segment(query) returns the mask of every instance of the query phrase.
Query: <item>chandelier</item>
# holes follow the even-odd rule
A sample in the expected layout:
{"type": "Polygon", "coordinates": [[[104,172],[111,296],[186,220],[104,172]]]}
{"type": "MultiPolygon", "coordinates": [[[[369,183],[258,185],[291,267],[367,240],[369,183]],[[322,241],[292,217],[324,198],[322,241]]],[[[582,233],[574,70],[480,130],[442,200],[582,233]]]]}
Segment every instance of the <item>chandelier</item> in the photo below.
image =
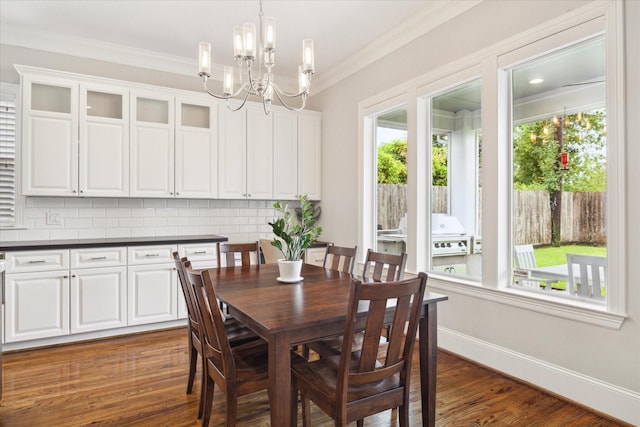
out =
{"type": "Polygon", "coordinates": [[[304,109],[309,91],[311,78],[314,73],[314,48],[312,39],[303,39],[302,44],[302,64],[298,68],[298,93],[288,93],[282,90],[276,85],[272,71],[275,64],[275,49],[276,45],[275,30],[275,19],[271,17],[264,17],[262,6],[262,0],[260,0],[259,23],[259,39],[256,46],[256,27],[254,23],[245,23],[240,27],[233,27],[233,42],[234,56],[238,64],[240,80],[238,89],[234,91],[234,67],[225,65],[222,84],[222,95],[216,94],[209,90],[207,84],[208,79],[211,75],[211,44],[207,42],[199,42],[199,75],[203,81],[204,91],[215,98],[227,101],[227,107],[234,112],[243,108],[251,95],[261,98],[265,114],[269,114],[271,105],[275,97],[287,110],[298,111],[304,109]],[[295,107],[290,106],[284,99],[300,98],[299,106],[295,107]],[[242,101],[238,106],[234,106],[229,102],[233,99],[242,101]],[[253,68],[257,62],[257,73],[253,68]]]}

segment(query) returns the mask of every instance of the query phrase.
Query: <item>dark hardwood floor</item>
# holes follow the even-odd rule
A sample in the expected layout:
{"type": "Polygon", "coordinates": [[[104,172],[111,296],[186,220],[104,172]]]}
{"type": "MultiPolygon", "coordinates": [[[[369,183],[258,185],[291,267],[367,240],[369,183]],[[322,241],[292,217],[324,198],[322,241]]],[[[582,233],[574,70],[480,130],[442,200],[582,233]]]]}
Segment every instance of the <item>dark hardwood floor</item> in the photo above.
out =
{"type": "MultiPolygon", "coordinates": [[[[169,330],[35,350],[8,353],[3,356],[3,398],[0,404],[0,426],[169,426],[175,427],[201,425],[196,418],[199,392],[199,372],[193,394],[186,395],[187,365],[187,334],[185,328],[169,330]]],[[[438,364],[437,409],[436,421],[438,426],[622,426],[626,425],[608,419],[447,353],[440,351],[438,364]]],[[[263,392],[239,399],[239,426],[269,426],[269,412],[267,394],[263,392]]],[[[418,372],[414,364],[411,392],[411,425],[421,425],[419,383],[418,372]]],[[[221,391],[216,389],[211,426],[224,426],[224,400],[221,391]]],[[[365,426],[397,426],[395,412],[387,411],[365,420],[365,426]]],[[[333,425],[321,411],[312,407],[313,426],[333,425]]]]}

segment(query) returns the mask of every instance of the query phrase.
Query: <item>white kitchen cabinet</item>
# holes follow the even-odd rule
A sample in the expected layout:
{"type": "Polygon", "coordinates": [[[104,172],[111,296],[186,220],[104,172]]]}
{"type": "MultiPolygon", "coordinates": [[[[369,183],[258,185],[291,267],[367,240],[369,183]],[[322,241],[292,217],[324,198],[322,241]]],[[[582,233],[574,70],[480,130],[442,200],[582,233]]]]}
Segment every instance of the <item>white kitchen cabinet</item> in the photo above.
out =
{"type": "Polygon", "coordinates": [[[153,246],[128,247],[128,322],[128,326],[175,320],[177,319],[178,293],[177,273],[172,254],[178,248],[174,245],[159,245],[153,246]]]}
{"type": "Polygon", "coordinates": [[[22,153],[23,193],[27,195],[50,196],[78,196],[123,197],[128,195],[129,159],[128,89],[112,85],[104,85],[89,83],[79,83],[77,79],[58,77],[47,74],[27,73],[22,75],[23,104],[22,108],[23,124],[22,153]]]}
{"type": "Polygon", "coordinates": [[[322,117],[320,113],[312,112],[301,112],[298,116],[298,194],[307,194],[311,200],[321,200],[322,174],[322,149],[321,144],[322,138],[321,133],[322,121],[322,117]]]}
{"type": "Polygon", "coordinates": [[[267,200],[273,198],[273,123],[271,115],[265,115],[261,105],[249,105],[244,110],[235,112],[222,108],[220,116],[219,171],[219,197],[226,199],[262,199],[267,200]]]}
{"type": "Polygon", "coordinates": [[[175,178],[175,196],[185,198],[216,198],[218,194],[218,163],[217,159],[218,149],[217,139],[218,127],[218,108],[217,104],[198,98],[177,97],[176,103],[175,178]]]}
{"type": "Polygon", "coordinates": [[[69,259],[68,250],[52,250],[48,251],[31,251],[7,253],[5,282],[5,342],[9,343],[35,339],[68,335],[70,331],[69,324],[69,259]]]}
{"type": "Polygon", "coordinates": [[[148,92],[134,91],[131,95],[130,155],[130,197],[174,197],[174,100],[173,96],[157,92],[148,92]]]}
{"type": "MultiPolygon", "coordinates": [[[[197,244],[184,244],[178,245],[178,252],[180,257],[186,257],[190,262],[193,269],[217,268],[217,243],[199,243],[197,244]]],[[[178,300],[178,318],[181,319],[188,317],[187,307],[183,292],[180,284],[179,283],[178,300]]]]}
{"type": "Polygon", "coordinates": [[[77,333],[108,329],[127,326],[127,292],[126,247],[108,247],[106,248],[96,248],[71,250],[70,317],[70,333],[77,333]]]}
{"type": "Polygon", "coordinates": [[[273,116],[274,154],[273,156],[274,184],[273,198],[277,200],[292,200],[296,198],[298,194],[298,160],[297,156],[298,150],[298,114],[290,111],[278,111],[272,111],[273,116]]]}
{"type": "Polygon", "coordinates": [[[103,85],[91,85],[81,84],[80,89],[80,128],[79,151],[79,195],[86,197],[127,197],[129,192],[129,89],[103,85]]]}
{"type": "Polygon", "coordinates": [[[22,194],[27,195],[58,196],[75,196],[78,191],[78,111],[79,107],[78,84],[69,80],[47,76],[22,75],[22,194]]]}

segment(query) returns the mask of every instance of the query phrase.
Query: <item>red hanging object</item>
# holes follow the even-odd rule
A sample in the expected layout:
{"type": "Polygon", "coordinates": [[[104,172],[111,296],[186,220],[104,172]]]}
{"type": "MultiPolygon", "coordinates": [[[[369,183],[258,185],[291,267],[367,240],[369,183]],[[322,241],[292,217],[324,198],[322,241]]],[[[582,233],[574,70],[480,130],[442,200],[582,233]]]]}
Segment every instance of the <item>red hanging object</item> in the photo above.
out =
{"type": "Polygon", "coordinates": [[[562,153],[561,154],[561,160],[560,158],[562,165],[562,170],[566,170],[569,168],[567,167],[568,161],[568,153],[564,152],[562,153]]]}

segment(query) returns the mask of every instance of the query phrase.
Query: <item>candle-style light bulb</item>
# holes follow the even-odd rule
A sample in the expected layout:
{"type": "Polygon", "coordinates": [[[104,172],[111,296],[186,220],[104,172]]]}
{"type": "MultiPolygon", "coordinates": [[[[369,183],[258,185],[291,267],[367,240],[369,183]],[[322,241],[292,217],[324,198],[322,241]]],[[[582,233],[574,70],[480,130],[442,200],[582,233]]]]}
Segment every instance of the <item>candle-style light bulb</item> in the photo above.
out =
{"type": "Polygon", "coordinates": [[[207,42],[199,42],[199,74],[204,74],[210,77],[211,73],[211,44],[207,42]]]}
{"type": "Polygon", "coordinates": [[[309,78],[308,74],[304,72],[302,65],[298,66],[299,88],[299,93],[308,91],[309,85],[309,78]]]}
{"type": "Polygon", "coordinates": [[[226,95],[232,95],[233,93],[234,81],[233,71],[233,67],[229,66],[225,66],[224,68],[223,89],[223,93],[226,95]]]}
{"type": "Polygon", "coordinates": [[[233,28],[233,37],[234,57],[237,59],[244,57],[243,40],[243,31],[242,27],[238,26],[233,28]]]}
{"type": "Polygon", "coordinates": [[[303,59],[302,57],[303,70],[306,71],[314,72],[314,43],[312,39],[304,39],[303,42],[303,59]]]}
{"type": "Polygon", "coordinates": [[[243,38],[244,56],[246,57],[255,59],[256,55],[256,31],[255,24],[251,23],[243,23],[243,38]]]}
{"type": "Polygon", "coordinates": [[[264,32],[263,37],[265,50],[268,49],[275,49],[276,45],[275,22],[275,18],[271,17],[266,17],[263,22],[264,28],[264,32]]]}

